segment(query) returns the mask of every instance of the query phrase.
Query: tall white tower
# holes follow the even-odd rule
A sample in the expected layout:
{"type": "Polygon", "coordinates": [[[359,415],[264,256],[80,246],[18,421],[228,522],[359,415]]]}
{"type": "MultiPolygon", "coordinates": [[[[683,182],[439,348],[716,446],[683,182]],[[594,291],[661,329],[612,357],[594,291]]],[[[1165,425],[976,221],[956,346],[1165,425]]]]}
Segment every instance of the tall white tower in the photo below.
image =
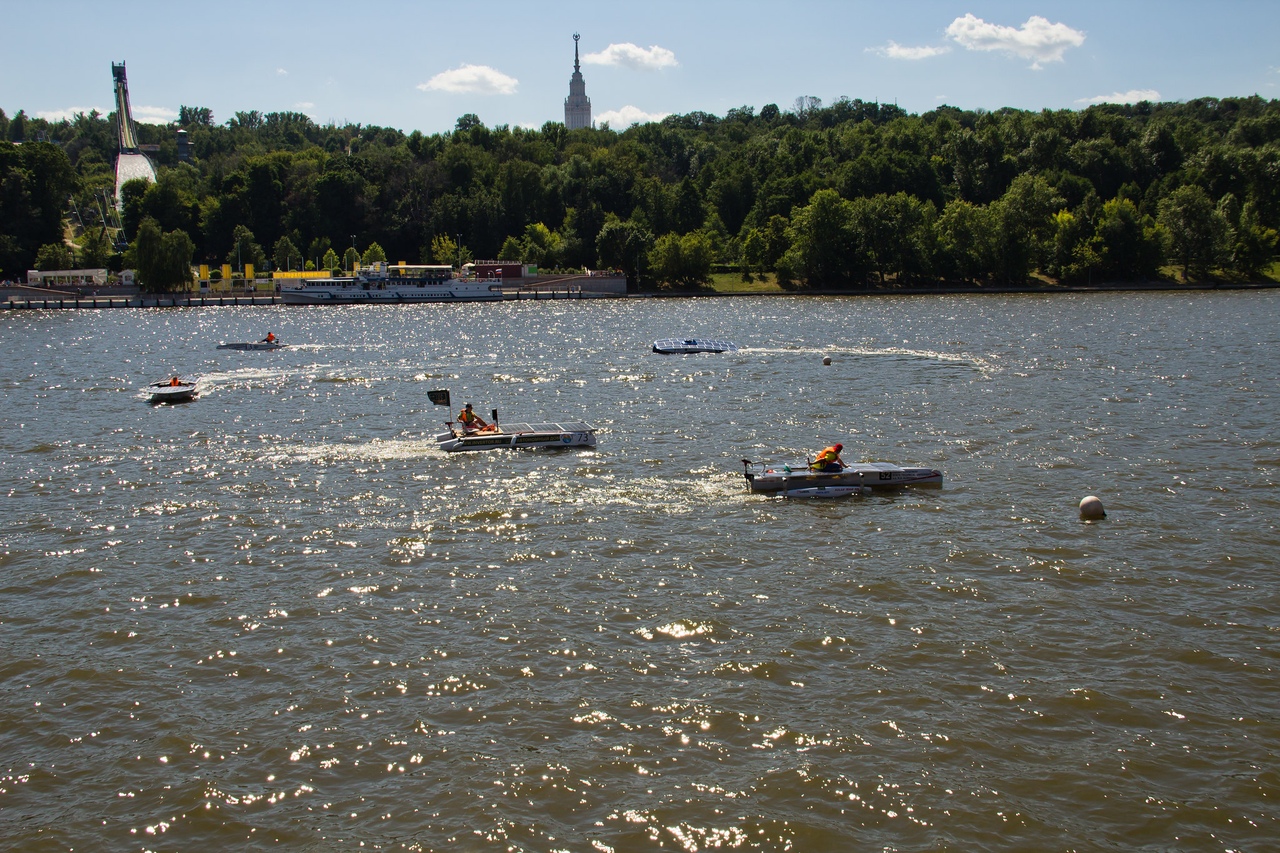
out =
{"type": "Polygon", "coordinates": [[[585,82],[580,70],[578,51],[579,34],[574,32],[575,52],[574,70],[570,82],[570,93],[565,102],[565,125],[567,129],[572,130],[592,127],[590,99],[585,95],[585,82]]]}

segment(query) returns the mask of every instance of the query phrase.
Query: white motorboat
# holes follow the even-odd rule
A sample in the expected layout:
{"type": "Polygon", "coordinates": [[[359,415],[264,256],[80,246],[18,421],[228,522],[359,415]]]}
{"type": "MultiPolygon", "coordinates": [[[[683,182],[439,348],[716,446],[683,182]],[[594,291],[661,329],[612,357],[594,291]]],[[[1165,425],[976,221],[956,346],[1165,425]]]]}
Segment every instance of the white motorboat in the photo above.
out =
{"type": "MultiPolygon", "coordinates": [[[[436,435],[437,444],[447,452],[505,449],[592,447],[596,445],[595,426],[581,422],[519,423],[501,425],[498,421],[497,409],[491,411],[492,422],[479,429],[468,428],[458,422],[446,421],[447,432],[436,435]]],[[[448,390],[428,391],[428,399],[435,405],[450,406],[450,394],[448,390]]]]}
{"type": "MultiPolygon", "coordinates": [[[[807,463],[800,463],[793,467],[785,464],[775,465],[743,459],[744,473],[749,491],[757,493],[780,493],[785,491],[790,497],[803,490],[842,487],[880,489],[898,488],[910,486],[927,486],[942,487],[943,475],[940,470],[923,467],[903,467],[887,462],[862,462],[849,465],[840,471],[830,472],[809,470],[807,463]]],[[[817,498],[824,495],[812,494],[817,498]]]]}
{"type": "Polygon", "coordinates": [[[652,351],[659,354],[684,354],[737,352],[737,345],[728,341],[694,338],[696,339],[661,339],[653,342],[652,351]]]}
{"type": "Polygon", "coordinates": [[[152,405],[183,403],[193,401],[198,394],[198,378],[184,378],[175,376],[170,379],[159,381],[148,385],[149,401],[152,405]]]}
{"type": "Polygon", "coordinates": [[[244,342],[222,343],[218,345],[217,349],[222,350],[249,351],[256,351],[275,350],[284,348],[288,345],[275,341],[261,341],[257,342],[244,342]]]}
{"type": "Polygon", "coordinates": [[[280,289],[281,301],[287,305],[413,304],[443,302],[501,301],[504,297],[501,281],[456,277],[449,265],[413,265],[378,262],[358,270],[352,277],[303,279],[282,283],[280,289]]]}

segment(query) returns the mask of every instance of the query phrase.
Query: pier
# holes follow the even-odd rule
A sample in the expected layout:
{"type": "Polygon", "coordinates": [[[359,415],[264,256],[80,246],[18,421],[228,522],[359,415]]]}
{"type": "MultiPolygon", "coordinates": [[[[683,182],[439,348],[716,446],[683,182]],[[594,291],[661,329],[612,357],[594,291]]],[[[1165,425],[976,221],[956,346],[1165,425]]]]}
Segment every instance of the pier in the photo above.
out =
{"type": "Polygon", "coordinates": [[[235,294],[204,295],[194,294],[154,294],[126,296],[27,295],[9,296],[0,305],[11,310],[46,309],[169,308],[215,306],[230,306],[273,305],[280,304],[279,294],[257,295],[235,294]]]}

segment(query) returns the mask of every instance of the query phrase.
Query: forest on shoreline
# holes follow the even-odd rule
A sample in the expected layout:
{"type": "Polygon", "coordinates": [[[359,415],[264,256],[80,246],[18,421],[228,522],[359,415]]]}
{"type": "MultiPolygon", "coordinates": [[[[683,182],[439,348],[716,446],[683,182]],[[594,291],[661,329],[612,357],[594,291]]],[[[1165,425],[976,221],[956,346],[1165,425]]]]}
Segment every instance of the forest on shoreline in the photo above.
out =
{"type": "Polygon", "coordinates": [[[188,287],[192,263],[270,271],[349,267],[356,259],[458,264],[475,258],[534,263],[544,270],[622,269],[634,290],[701,290],[730,272],[746,283],[768,281],[786,290],[870,290],[1156,281],[1240,282],[1273,280],[1280,218],[1280,102],[1255,96],[1039,111],[967,111],[944,106],[916,116],[889,105],[842,98],[827,107],[815,98],[798,98],[790,109],[741,107],[720,116],[697,112],[616,131],[606,127],[570,131],[556,121],[535,129],[485,126],[476,115],[462,115],[451,132],[430,135],[356,124],[320,126],[301,113],[240,112],[220,124],[206,108],[182,106],[177,123],[137,126],[140,141],[157,168],[157,181],[126,183],[118,215],[112,208],[117,137],[114,114],[88,113],[57,122],[1,111],[0,156],[0,279],[20,279],[28,269],[133,268],[147,290],[188,287]],[[177,131],[186,130],[190,156],[180,158],[177,131]]]}

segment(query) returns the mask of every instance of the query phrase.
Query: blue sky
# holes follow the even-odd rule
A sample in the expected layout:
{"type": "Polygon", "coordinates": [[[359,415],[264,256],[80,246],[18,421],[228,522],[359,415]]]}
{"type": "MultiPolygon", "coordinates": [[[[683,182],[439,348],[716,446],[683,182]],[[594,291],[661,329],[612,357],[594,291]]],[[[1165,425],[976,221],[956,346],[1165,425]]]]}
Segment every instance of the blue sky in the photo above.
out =
{"type": "Polygon", "coordinates": [[[1280,97],[1280,7],[1277,0],[1008,2],[813,0],[648,0],[587,2],[387,0],[255,0],[80,2],[76,0],[0,0],[0,27],[8,51],[0,69],[0,109],[55,119],[81,111],[113,109],[110,63],[126,60],[134,118],[155,123],[174,120],[180,105],[209,107],[220,124],[242,110],[303,112],[321,124],[349,122],[430,133],[451,130],[460,114],[475,113],[487,125],[535,126],[561,120],[573,61],[573,32],[581,33],[582,68],[595,119],[619,130],[635,121],[700,110],[722,116],[730,108],[774,103],[786,110],[802,95],[830,104],[841,96],[893,103],[914,114],[945,104],[967,109],[1080,109],[1092,103],[1239,96],[1280,97]]]}

